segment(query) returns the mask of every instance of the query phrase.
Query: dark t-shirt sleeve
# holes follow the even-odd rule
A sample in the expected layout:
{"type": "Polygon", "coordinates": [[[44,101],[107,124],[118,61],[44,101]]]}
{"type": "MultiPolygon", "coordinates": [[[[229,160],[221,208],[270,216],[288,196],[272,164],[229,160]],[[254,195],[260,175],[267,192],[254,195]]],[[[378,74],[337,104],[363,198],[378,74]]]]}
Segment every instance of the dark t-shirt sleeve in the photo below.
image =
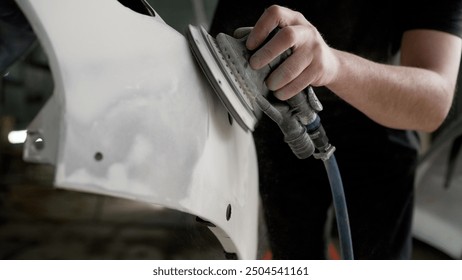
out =
{"type": "Polygon", "coordinates": [[[402,30],[403,32],[414,29],[428,29],[446,32],[457,36],[462,37],[462,1],[458,0],[441,0],[437,1],[421,0],[409,0],[402,10],[402,30]]]}

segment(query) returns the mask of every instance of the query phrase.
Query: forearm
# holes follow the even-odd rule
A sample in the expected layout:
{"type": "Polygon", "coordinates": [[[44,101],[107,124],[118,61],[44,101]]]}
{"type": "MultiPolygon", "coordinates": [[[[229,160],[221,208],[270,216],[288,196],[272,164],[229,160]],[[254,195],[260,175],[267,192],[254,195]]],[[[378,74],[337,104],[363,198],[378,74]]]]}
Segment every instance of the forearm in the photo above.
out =
{"type": "Polygon", "coordinates": [[[343,99],[375,121],[387,127],[427,131],[432,131],[438,128],[445,118],[451,105],[457,78],[462,46],[462,39],[454,34],[428,29],[414,29],[404,32],[401,39],[400,58],[401,66],[379,64],[352,54],[330,48],[316,28],[299,13],[280,6],[272,6],[265,11],[252,30],[247,41],[247,47],[252,50],[259,48],[250,58],[250,66],[255,69],[259,69],[288,49],[292,49],[292,55],[273,71],[266,80],[267,87],[273,91],[276,97],[282,100],[287,100],[308,86],[326,86],[343,99]],[[276,27],[281,28],[277,34],[261,47],[268,35],[276,27]]]}
{"type": "Polygon", "coordinates": [[[375,121],[385,126],[400,129],[410,129],[424,131],[433,131],[442,123],[448,112],[451,105],[454,90],[454,86],[436,72],[422,68],[387,65],[373,62],[351,54],[339,51],[334,51],[338,59],[338,68],[336,80],[326,86],[343,99],[375,121]]]}

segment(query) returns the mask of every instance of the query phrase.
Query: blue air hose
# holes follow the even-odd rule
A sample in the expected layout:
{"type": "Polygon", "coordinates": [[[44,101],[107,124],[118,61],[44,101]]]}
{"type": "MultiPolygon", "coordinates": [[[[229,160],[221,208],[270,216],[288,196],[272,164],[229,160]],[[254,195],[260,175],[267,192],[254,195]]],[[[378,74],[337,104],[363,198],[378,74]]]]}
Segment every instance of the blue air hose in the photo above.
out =
{"type": "Polygon", "coordinates": [[[342,181],[337,163],[333,153],[336,149],[330,143],[317,112],[322,111],[322,106],[318,100],[311,86],[305,90],[287,100],[287,102],[282,102],[274,99],[270,103],[266,98],[261,95],[257,95],[255,101],[259,108],[278,125],[284,135],[284,139],[291,149],[294,154],[300,159],[305,159],[309,157],[313,154],[315,158],[320,159],[324,162],[330,184],[332,195],[334,208],[337,220],[342,258],[346,260],[353,260],[353,249],[350,230],[347,208],[342,181]]]}
{"type": "Polygon", "coordinates": [[[341,176],[335,156],[332,154],[328,159],[323,160],[327,173],[331,189],[334,209],[335,211],[338,231],[342,258],[345,260],[352,260],[354,259],[352,242],[349,221],[346,202],[341,176]]]}

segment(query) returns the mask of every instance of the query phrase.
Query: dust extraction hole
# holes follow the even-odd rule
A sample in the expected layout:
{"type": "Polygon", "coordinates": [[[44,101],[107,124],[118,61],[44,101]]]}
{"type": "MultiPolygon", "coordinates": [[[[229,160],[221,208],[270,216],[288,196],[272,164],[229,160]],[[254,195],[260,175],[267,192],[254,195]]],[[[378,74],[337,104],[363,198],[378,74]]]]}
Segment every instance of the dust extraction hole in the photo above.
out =
{"type": "Polygon", "coordinates": [[[228,120],[230,125],[233,125],[233,116],[232,118],[231,114],[228,113],[228,120]]]}
{"type": "Polygon", "coordinates": [[[231,218],[232,212],[232,208],[230,204],[228,204],[226,211],[226,219],[228,222],[231,218]]]}
{"type": "Polygon", "coordinates": [[[44,149],[45,145],[43,138],[39,137],[34,141],[34,144],[33,144],[36,150],[40,151],[44,149]]]}
{"type": "Polygon", "coordinates": [[[94,156],[94,158],[96,161],[100,161],[103,160],[103,154],[100,152],[96,152],[94,156]]]}

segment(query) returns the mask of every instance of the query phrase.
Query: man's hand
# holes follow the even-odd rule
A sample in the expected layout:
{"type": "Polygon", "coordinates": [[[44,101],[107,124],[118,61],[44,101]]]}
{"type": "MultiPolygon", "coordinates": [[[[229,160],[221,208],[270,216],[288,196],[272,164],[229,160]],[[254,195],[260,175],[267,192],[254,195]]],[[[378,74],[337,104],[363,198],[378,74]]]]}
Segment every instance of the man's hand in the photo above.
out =
{"type": "Polygon", "coordinates": [[[269,63],[275,58],[287,50],[292,49],[292,55],[285,60],[281,65],[270,74],[266,81],[267,87],[274,92],[276,97],[282,100],[286,100],[301,91],[309,85],[318,86],[323,86],[327,85],[333,81],[337,75],[339,62],[333,51],[325,42],[317,30],[302,14],[280,6],[274,5],[266,9],[250,33],[247,42],[247,48],[251,50],[261,48],[250,58],[250,66],[255,69],[260,69],[269,63]],[[276,27],[281,29],[270,41],[263,46],[261,45],[267,37],[276,27]]]}
{"type": "Polygon", "coordinates": [[[267,64],[273,59],[288,49],[292,49],[292,55],[271,73],[266,82],[268,88],[281,100],[285,100],[293,96],[309,85],[316,86],[325,86],[342,99],[356,108],[378,123],[391,128],[419,130],[431,132],[438,128],[447,115],[453,98],[461,54],[462,44],[461,38],[449,33],[427,29],[415,29],[404,32],[401,43],[401,66],[377,63],[350,53],[330,48],[325,42],[315,27],[306,20],[302,14],[279,6],[271,6],[263,14],[249,35],[246,46],[251,50],[258,49],[250,60],[250,67],[257,69],[267,64]],[[274,28],[281,29],[266,45],[260,46],[274,28]]]}

